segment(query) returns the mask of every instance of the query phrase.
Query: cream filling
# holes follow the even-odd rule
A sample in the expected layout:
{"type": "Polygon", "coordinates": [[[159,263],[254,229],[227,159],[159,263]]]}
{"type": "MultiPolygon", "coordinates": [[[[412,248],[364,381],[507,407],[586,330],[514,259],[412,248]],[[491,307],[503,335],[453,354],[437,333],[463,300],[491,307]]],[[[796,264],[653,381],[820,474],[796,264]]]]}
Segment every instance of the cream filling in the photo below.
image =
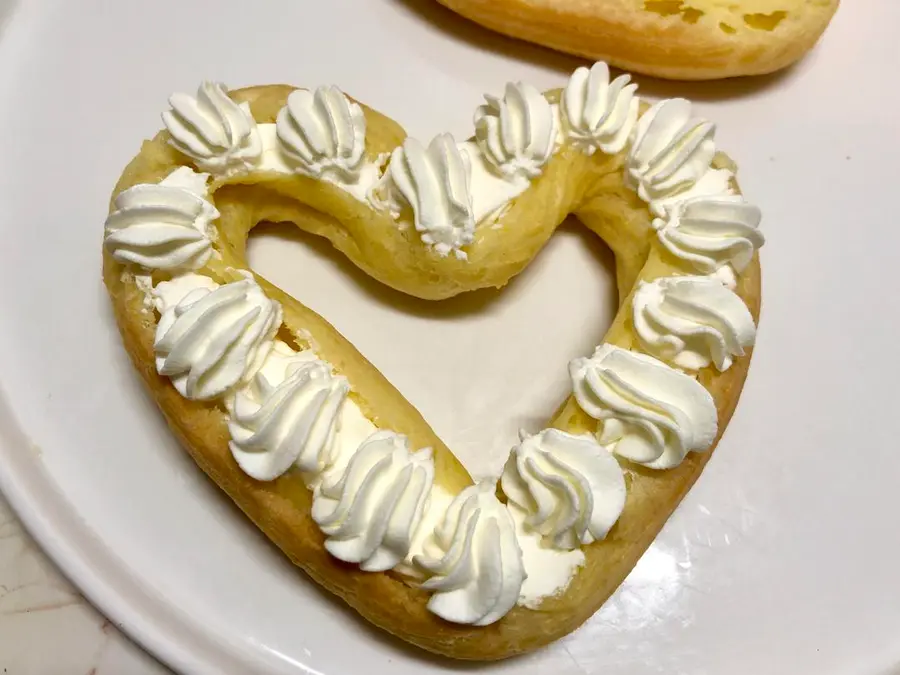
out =
{"type": "MultiPolygon", "coordinates": [[[[478,146],[476,141],[470,140],[457,144],[461,151],[465,152],[469,159],[471,168],[470,189],[474,220],[477,226],[483,223],[494,221],[503,215],[512,200],[520,195],[531,186],[531,180],[520,174],[509,177],[500,175],[478,146]]],[[[558,150],[566,138],[562,127],[559,106],[552,103],[556,137],[550,159],[558,150]]]]}
{"type": "Polygon", "coordinates": [[[476,226],[487,219],[494,220],[500,216],[512,200],[524,192],[532,184],[528,178],[518,175],[510,179],[500,176],[483,154],[475,141],[468,141],[458,144],[459,149],[466,154],[470,160],[471,172],[470,194],[476,226]]]}
{"type": "MultiPolygon", "coordinates": [[[[257,126],[258,131],[262,146],[262,152],[256,169],[260,171],[269,171],[279,173],[308,175],[299,166],[292,163],[282,152],[281,145],[276,132],[276,123],[264,123],[257,126]]],[[[348,182],[330,172],[326,172],[319,176],[310,177],[326,181],[347,192],[357,200],[363,202],[368,202],[369,193],[381,178],[381,172],[382,158],[380,157],[374,162],[365,162],[360,166],[354,182],[348,182]]]]}
{"type": "Polygon", "coordinates": [[[521,587],[518,605],[533,609],[537,608],[543,599],[561,594],[568,587],[578,570],[584,565],[585,555],[581,549],[563,550],[545,546],[539,533],[526,531],[524,523],[528,516],[525,510],[512,503],[507,504],[516,526],[516,536],[522,553],[523,563],[527,577],[521,587]]]}

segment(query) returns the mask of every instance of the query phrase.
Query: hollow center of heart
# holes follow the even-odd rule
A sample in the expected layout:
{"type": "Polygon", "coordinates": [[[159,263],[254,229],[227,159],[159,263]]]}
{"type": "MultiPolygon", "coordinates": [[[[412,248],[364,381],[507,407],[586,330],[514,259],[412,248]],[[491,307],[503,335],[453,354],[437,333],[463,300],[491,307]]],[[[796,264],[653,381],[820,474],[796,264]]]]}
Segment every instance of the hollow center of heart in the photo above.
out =
{"type": "Polygon", "coordinates": [[[248,246],[248,259],[252,268],[328,320],[365,355],[418,410],[475,477],[498,473],[521,428],[531,433],[540,430],[571,390],[566,367],[571,358],[589,354],[602,338],[618,309],[612,252],[586,228],[563,226],[526,270],[503,289],[476,291],[443,301],[424,301],[392,290],[359,270],[323,239],[302,232],[291,224],[262,224],[253,229],[248,246]]]}

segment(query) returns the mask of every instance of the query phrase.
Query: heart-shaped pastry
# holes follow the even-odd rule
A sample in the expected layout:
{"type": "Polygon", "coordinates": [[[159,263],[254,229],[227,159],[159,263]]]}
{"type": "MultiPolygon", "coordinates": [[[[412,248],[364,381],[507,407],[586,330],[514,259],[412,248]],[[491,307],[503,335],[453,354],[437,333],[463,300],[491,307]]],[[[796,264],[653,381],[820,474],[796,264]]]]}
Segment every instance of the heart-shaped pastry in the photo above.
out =
{"type": "Polygon", "coordinates": [[[459,144],[446,133],[425,144],[406,137],[399,125],[328,86],[312,91],[264,85],[228,92],[221,84],[203,83],[195,96],[175,94],[163,116],[167,129],[145,143],[115,187],[104,245],[104,275],[125,347],[176,435],[201,467],[298,566],[376,625],[430,651],[465,659],[498,659],[540,647],[573,630],[598,609],[627,574],[699,474],[732,415],[746,376],[760,303],[759,211],[738,194],[732,163],[715,149],[713,124],[693,117],[690,104],[681,98],[643,105],[626,75],[611,81],[603,63],[575,71],[564,90],[544,92],[516,82],[475,111],[475,137],[459,144]],[[525,268],[569,213],[606,241],[615,254],[621,302],[617,316],[596,353],[568,364],[573,393],[535,434],[522,433],[500,476],[477,484],[411,405],[326,320],[249,270],[244,252],[249,231],[261,221],[288,221],[326,239],[372,277],[411,295],[436,300],[484,287],[500,287],[525,268]]]}

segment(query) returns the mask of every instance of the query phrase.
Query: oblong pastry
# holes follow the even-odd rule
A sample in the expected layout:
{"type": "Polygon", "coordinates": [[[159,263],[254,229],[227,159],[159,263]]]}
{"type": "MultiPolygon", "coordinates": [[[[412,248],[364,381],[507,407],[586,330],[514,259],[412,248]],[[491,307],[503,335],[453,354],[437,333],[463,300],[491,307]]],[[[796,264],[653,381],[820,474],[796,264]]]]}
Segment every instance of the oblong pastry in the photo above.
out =
{"type": "Polygon", "coordinates": [[[748,368],[760,305],[759,210],[739,196],[732,163],[715,149],[713,124],[693,117],[689,102],[677,98],[649,106],[640,102],[626,76],[611,81],[604,63],[576,71],[565,88],[544,93],[522,83],[508,85],[502,97],[489,96],[475,115],[475,137],[460,144],[444,133],[426,145],[405,136],[401,126],[330,87],[309,91],[286,86],[260,86],[228,92],[221,84],[203,83],[195,96],[174,94],[163,117],[167,128],[145,143],[116,184],[105,233],[103,272],[125,348],[176,435],[197,463],[300,568],[372,623],[428,651],[464,659],[499,659],[538,648],[575,629],[596,611],[625,577],[702,470],[734,411],[748,368]],[[245,253],[248,232],[260,221],[289,221],[326,239],[369,275],[403,292],[434,301],[478,288],[501,287],[530,262],[569,213],[604,239],[616,255],[620,310],[596,353],[568,364],[573,391],[542,430],[523,434],[498,478],[477,483],[403,396],[322,317],[248,269],[245,253]]]}
{"type": "Polygon", "coordinates": [[[733,2],[714,0],[486,0],[437,0],[442,4],[463,16],[495,31],[575,55],[604,60],[615,67],[658,77],[683,80],[703,80],[771,73],[791,65],[811,49],[822,35],[838,7],[839,0],[737,0],[733,2]]]}

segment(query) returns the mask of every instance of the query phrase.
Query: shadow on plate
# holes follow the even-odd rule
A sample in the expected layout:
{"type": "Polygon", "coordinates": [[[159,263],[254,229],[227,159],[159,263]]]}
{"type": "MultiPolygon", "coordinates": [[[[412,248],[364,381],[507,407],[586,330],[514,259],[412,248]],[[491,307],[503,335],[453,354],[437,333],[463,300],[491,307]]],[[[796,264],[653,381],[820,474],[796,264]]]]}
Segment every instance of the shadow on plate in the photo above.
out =
{"type": "Polygon", "coordinates": [[[4,30],[10,21],[17,7],[18,0],[0,0],[0,37],[2,37],[4,30]]]}

